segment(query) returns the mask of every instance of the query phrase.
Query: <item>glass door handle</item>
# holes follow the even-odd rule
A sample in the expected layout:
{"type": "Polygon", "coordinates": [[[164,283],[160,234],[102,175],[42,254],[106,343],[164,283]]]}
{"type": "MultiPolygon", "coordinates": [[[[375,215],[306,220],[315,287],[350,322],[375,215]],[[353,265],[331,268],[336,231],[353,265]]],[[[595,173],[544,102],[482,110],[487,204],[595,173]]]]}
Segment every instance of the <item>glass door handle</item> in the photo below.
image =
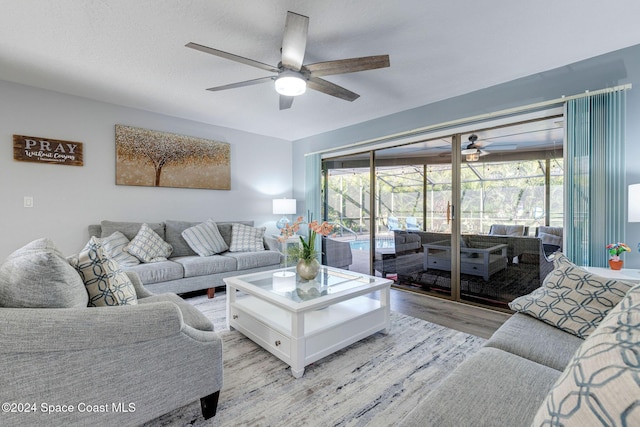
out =
{"type": "Polygon", "coordinates": [[[453,204],[452,206],[448,200],[447,202],[447,210],[446,214],[447,218],[447,224],[450,224],[451,220],[455,215],[455,210],[453,204]]]}

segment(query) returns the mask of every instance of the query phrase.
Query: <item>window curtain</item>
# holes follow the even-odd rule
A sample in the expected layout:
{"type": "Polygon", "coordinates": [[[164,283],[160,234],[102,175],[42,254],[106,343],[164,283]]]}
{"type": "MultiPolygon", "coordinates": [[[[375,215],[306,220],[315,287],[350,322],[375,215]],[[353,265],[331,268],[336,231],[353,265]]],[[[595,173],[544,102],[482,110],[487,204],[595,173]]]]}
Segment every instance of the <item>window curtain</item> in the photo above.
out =
{"type": "MultiPolygon", "coordinates": [[[[305,156],[305,204],[308,214],[314,219],[320,221],[321,219],[321,207],[322,203],[321,196],[321,153],[309,154],[305,156]]],[[[315,243],[315,248],[321,248],[321,237],[317,235],[317,239],[315,243]]]]}
{"type": "Polygon", "coordinates": [[[624,90],[603,93],[570,100],[566,104],[566,137],[565,222],[565,253],[576,265],[606,267],[609,254],[605,248],[608,243],[620,242],[624,239],[626,222],[625,215],[626,198],[624,157],[625,153],[625,118],[626,94],[624,90]]]}

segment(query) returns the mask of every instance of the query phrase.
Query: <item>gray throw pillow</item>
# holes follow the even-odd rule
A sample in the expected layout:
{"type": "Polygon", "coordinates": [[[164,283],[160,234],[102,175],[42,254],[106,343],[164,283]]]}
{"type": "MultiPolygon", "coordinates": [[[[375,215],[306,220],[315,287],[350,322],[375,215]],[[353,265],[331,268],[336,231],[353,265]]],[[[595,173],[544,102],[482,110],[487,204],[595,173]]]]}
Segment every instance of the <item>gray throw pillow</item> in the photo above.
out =
{"type": "Polygon", "coordinates": [[[189,228],[182,232],[182,236],[192,249],[200,256],[209,256],[226,251],[229,248],[220,233],[216,224],[212,219],[209,219],[205,222],[189,228]]]}
{"type": "Polygon", "coordinates": [[[20,308],[64,308],[87,307],[88,297],[84,285],[78,273],[69,263],[50,239],[44,238],[34,241],[12,253],[0,266],[0,306],[20,308]]]}

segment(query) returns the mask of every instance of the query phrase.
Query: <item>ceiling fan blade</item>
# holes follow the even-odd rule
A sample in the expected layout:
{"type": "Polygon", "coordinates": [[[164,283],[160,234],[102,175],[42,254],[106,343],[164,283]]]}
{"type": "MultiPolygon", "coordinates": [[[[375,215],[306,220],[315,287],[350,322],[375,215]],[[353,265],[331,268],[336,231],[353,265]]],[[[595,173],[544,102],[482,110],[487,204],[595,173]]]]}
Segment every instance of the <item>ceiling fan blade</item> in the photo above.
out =
{"type": "Polygon", "coordinates": [[[294,98],[293,96],[288,96],[280,95],[279,100],[279,109],[282,110],[291,108],[294,98]]]}
{"type": "Polygon", "coordinates": [[[376,56],[372,56],[322,62],[311,64],[305,66],[312,74],[313,76],[317,77],[363,71],[381,68],[385,68],[390,66],[389,57],[388,55],[380,55],[376,56]]]}
{"type": "Polygon", "coordinates": [[[297,71],[301,69],[305,53],[307,38],[309,18],[289,11],[287,15],[284,32],[282,46],[282,57],[281,62],[284,67],[297,71]]]}
{"type": "Polygon", "coordinates": [[[227,59],[247,65],[251,66],[268,71],[277,73],[279,71],[276,67],[243,57],[219,50],[195,43],[189,42],[184,46],[206,53],[227,59]]]}
{"type": "Polygon", "coordinates": [[[218,91],[236,88],[254,85],[269,82],[275,80],[275,76],[273,77],[264,77],[256,79],[235,83],[209,88],[205,90],[212,91],[218,91]]]}
{"type": "Polygon", "coordinates": [[[340,98],[352,102],[361,96],[333,83],[326,80],[311,76],[307,82],[307,86],[310,88],[332,96],[340,98]]]}

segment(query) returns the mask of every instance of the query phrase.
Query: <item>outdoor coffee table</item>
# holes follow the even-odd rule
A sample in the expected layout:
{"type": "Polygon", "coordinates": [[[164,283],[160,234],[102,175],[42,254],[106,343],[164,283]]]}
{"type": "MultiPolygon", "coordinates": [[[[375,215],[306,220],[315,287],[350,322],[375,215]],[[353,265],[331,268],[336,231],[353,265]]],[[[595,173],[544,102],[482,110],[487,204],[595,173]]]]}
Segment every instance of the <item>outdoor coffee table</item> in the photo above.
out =
{"type": "Polygon", "coordinates": [[[227,299],[227,323],[231,329],[236,329],[290,366],[294,377],[299,378],[304,374],[305,366],[379,331],[387,334],[390,324],[390,290],[391,280],[335,268],[322,266],[317,278],[312,281],[301,281],[293,268],[268,271],[240,276],[225,278],[227,299]],[[283,271],[287,271],[288,277],[283,277],[283,271]]]}

